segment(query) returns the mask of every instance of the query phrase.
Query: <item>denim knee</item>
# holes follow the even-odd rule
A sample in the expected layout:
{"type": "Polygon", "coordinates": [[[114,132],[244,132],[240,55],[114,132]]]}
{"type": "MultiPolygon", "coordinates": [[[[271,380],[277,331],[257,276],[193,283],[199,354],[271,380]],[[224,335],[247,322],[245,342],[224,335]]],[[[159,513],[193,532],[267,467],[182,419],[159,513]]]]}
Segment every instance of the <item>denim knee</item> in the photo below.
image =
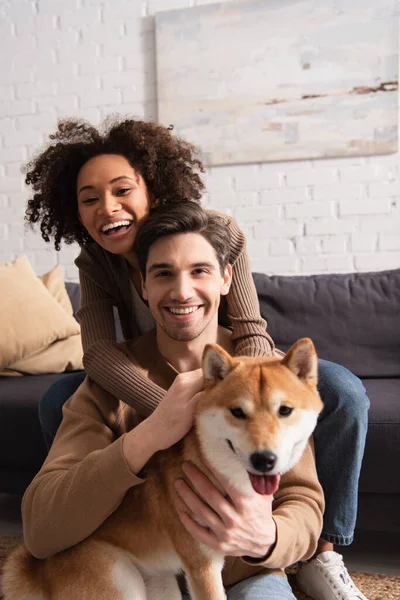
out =
{"type": "Polygon", "coordinates": [[[349,417],[354,417],[358,418],[367,414],[370,404],[365,388],[360,379],[343,366],[324,360],[320,359],[318,367],[319,375],[318,389],[324,404],[324,408],[323,413],[332,412],[339,410],[345,413],[349,417]]]}
{"type": "Polygon", "coordinates": [[[45,392],[40,400],[38,410],[40,423],[47,447],[50,447],[60,424],[62,420],[62,408],[65,403],[74,393],[83,381],[86,375],[85,371],[81,371],[63,375],[52,384],[45,392]]]}

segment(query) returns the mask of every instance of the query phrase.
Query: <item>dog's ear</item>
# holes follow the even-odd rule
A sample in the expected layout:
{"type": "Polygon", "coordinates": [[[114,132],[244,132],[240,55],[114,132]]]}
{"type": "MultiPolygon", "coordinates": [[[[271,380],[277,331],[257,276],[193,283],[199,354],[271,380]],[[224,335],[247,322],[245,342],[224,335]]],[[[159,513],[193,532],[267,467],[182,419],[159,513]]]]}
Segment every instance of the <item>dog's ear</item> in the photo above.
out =
{"type": "Polygon", "coordinates": [[[202,365],[206,387],[210,386],[222,380],[230,373],[233,368],[232,358],[223,348],[216,344],[207,344],[203,352],[202,365]]]}
{"type": "Polygon", "coordinates": [[[318,375],[318,360],[315,348],[313,342],[308,338],[302,338],[295,343],[290,349],[282,361],[282,364],[288,368],[298,377],[306,383],[313,387],[317,387],[318,375]]]}

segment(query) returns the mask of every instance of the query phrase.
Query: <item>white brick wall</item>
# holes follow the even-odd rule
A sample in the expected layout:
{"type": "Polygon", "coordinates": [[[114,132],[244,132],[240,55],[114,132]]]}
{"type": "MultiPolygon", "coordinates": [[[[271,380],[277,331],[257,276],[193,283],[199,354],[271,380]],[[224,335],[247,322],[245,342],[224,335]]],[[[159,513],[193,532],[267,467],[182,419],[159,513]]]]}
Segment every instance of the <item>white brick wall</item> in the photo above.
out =
{"type": "MultiPolygon", "coordinates": [[[[73,261],[79,249],[73,246],[65,246],[59,254],[41,240],[40,233],[24,230],[23,219],[26,197],[20,167],[41,147],[48,133],[53,132],[58,116],[81,116],[98,124],[102,118],[112,111],[148,118],[156,118],[156,85],[154,23],[154,11],[210,4],[215,0],[35,0],[0,0],[0,211],[0,262],[11,260],[21,253],[27,254],[38,273],[43,272],[58,262],[62,265],[67,279],[78,279],[73,261]]],[[[398,155],[219,167],[209,169],[205,178],[207,186],[205,204],[233,215],[246,233],[252,268],[259,271],[293,274],[298,273],[381,270],[400,266],[400,168],[398,155]]]]}

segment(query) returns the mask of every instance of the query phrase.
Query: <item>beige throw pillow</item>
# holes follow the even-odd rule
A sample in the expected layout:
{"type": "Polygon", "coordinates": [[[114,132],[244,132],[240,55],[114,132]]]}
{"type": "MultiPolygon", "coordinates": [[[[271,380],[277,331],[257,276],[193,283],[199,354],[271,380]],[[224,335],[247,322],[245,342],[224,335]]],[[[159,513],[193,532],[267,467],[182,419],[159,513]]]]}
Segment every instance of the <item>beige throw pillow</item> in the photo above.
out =
{"type": "Polygon", "coordinates": [[[8,367],[1,372],[0,376],[8,376],[23,375],[27,374],[34,375],[46,373],[61,373],[65,371],[70,371],[83,369],[82,359],[83,353],[80,334],[76,334],[65,339],[56,341],[49,346],[21,359],[8,367]]]}
{"type": "Polygon", "coordinates": [[[68,314],[52,296],[34,272],[26,256],[21,256],[12,262],[0,265],[0,371],[22,359],[28,357],[55,342],[79,334],[80,329],[76,320],[68,314]]]}
{"type": "Polygon", "coordinates": [[[38,277],[39,278],[53,297],[69,316],[73,316],[73,308],[66,289],[60,265],[56,265],[52,270],[38,277]]]}

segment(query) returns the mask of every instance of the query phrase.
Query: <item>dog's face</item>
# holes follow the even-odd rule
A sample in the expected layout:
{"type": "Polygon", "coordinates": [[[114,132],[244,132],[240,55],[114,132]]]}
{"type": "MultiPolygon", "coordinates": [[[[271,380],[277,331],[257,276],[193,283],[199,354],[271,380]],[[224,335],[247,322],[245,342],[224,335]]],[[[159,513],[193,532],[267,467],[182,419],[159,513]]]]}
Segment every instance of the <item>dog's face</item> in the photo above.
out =
{"type": "Polygon", "coordinates": [[[268,358],[232,358],[218,345],[209,345],[204,349],[203,364],[206,393],[197,406],[196,431],[206,460],[218,471],[228,478],[233,485],[248,493],[273,494],[277,489],[280,475],[288,471],[298,462],[315,427],[318,416],[323,406],[317,390],[317,356],[311,340],[304,338],[293,346],[283,360],[268,358]]]}

